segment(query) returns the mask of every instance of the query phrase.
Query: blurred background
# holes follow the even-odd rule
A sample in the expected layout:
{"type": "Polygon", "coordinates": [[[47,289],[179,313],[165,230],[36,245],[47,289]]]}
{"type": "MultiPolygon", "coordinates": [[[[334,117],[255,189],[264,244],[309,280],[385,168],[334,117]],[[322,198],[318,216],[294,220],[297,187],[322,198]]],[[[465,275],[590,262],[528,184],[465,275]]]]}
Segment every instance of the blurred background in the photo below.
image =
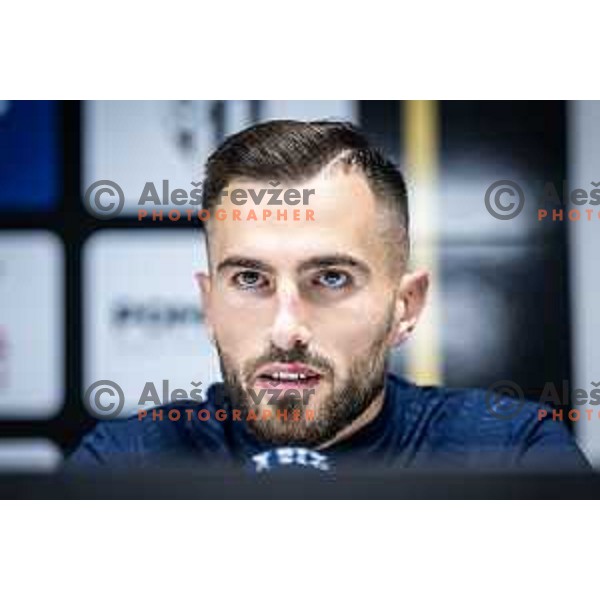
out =
{"type": "Polygon", "coordinates": [[[253,123],[274,118],[339,119],[355,122],[404,172],[409,186],[413,264],[429,268],[433,276],[432,299],[416,336],[391,358],[393,370],[420,383],[486,388],[501,380],[513,382],[535,401],[550,382],[563,402],[564,420],[593,464],[600,469],[600,410],[592,404],[576,408],[593,410],[592,418],[567,419],[573,389],[593,390],[600,381],[599,319],[600,293],[596,256],[600,256],[600,214],[596,206],[554,205],[537,201],[549,181],[559,190],[600,186],[600,102],[518,101],[125,101],[48,102],[0,101],[0,470],[53,469],[96,422],[84,407],[84,392],[96,380],[116,381],[127,396],[125,416],[133,411],[146,382],[189,390],[191,382],[201,380],[203,389],[220,378],[217,361],[203,329],[203,314],[192,274],[206,263],[201,229],[196,222],[168,220],[166,206],[163,220],[137,219],[138,199],[147,181],[187,190],[202,177],[202,162],[226,136],[253,123]],[[486,190],[499,179],[518,183],[526,199],[522,212],[510,219],[496,219],[485,206],[486,190]],[[84,203],[86,189],[97,180],[112,180],[122,188],[126,202],[118,218],[101,218],[84,203]],[[538,219],[538,208],[565,209],[563,219],[538,219]],[[593,209],[592,219],[569,220],[569,208],[593,209]]]}

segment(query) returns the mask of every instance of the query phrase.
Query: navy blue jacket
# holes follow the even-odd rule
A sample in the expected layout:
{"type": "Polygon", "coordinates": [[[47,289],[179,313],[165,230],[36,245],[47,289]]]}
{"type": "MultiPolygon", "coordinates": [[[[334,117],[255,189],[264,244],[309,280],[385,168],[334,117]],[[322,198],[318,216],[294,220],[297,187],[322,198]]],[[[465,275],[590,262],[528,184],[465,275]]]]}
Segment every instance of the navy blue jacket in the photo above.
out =
{"type": "Polygon", "coordinates": [[[551,410],[542,418],[538,403],[504,397],[492,405],[486,391],[474,389],[462,390],[416,386],[392,375],[387,375],[383,409],[374,420],[349,438],[321,451],[295,447],[277,447],[257,440],[248,429],[246,421],[233,419],[229,410],[225,420],[215,419],[217,408],[224,408],[222,383],[209,387],[206,403],[184,401],[162,407],[162,421],[150,411],[142,420],[137,416],[124,420],[103,421],[85,437],[68,461],[71,466],[157,466],[166,463],[188,463],[208,467],[222,463],[258,471],[267,471],[290,465],[333,471],[360,464],[373,464],[394,469],[415,468],[448,470],[469,468],[484,469],[570,470],[588,466],[564,424],[551,418],[551,410]],[[206,409],[202,417],[198,417],[198,409],[206,409]]]}

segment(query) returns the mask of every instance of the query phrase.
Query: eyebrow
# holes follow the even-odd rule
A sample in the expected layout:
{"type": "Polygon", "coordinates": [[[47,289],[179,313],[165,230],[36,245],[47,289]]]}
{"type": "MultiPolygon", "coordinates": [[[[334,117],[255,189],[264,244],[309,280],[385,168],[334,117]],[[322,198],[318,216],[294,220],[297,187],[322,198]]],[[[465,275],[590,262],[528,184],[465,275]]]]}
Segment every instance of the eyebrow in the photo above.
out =
{"type": "MultiPolygon", "coordinates": [[[[327,255],[313,257],[306,260],[301,263],[298,269],[300,272],[318,268],[325,268],[337,266],[345,266],[357,269],[366,274],[370,273],[369,267],[363,262],[350,255],[341,253],[335,253],[327,255]]],[[[229,268],[244,268],[272,273],[276,270],[267,263],[259,259],[250,258],[241,256],[229,256],[217,265],[217,272],[221,272],[229,268]]]]}
{"type": "Polygon", "coordinates": [[[299,268],[300,271],[310,270],[316,268],[325,268],[339,266],[344,266],[357,269],[366,274],[370,272],[368,265],[350,255],[341,253],[327,255],[314,257],[302,262],[299,268]]]}
{"type": "Polygon", "coordinates": [[[254,259],[240,256],[231,256],[220,262],[217,266],[217,272],[221,272],[229,268],[243,268],[255,270],[259,270],[272,273],[274,270],[270,265],[258,259],[254,259]]]}

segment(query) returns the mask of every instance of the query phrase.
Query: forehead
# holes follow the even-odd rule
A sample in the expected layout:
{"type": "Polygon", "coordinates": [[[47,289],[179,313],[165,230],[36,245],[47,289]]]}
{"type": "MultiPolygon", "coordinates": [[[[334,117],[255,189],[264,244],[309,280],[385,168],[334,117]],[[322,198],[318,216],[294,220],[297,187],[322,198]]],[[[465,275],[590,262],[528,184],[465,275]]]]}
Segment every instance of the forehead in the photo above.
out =
{"type": "Polygon", "coordinates": [[[275,188],[282,190],[278,198],[283,199],[286,190],[295,189],[302,193],[306,190],[314,190],[308,197],[308,204],[289,205],[284,202],[278,206],[269,205],[270,194],[265,192],[262,202],[257,206],[250,198],[242,206],[231,203],[230,194],[233,189],[245,189],[250,197],[251,189],[256,197],[265,189],[274,189],[274,185],[268,181],[233,180],[226,189],[227,193],[219,207],[225,211],[226,218],[220,222],[211,217],[209,244],[213,264],[233,255],[259,259],[277,268],[292,267],[318,255],[346,254],[368,263],[375,263],[384,259],[385,247],[378,222],[381,205],[371,191],[365,177],[358,171],[345,172],[337,169],[323,172],[311,179],[298,183],[281,183],[275,188]],[[273,216],[263,220],[262,215],[264,210],[270,210],[273,216]],[[275,218],[279,211],[286,211],[287,219],[275,218]],[[258,220],[248,220],[253,210],[258,220]],[[240,211],[236,215],[239,219],[233,219],[234,211],[240,211]],[[294,210],[300,219],[294,221],[294,210]],[[312,211],[312,219],[308,219],[308,211],[312,211]]]}

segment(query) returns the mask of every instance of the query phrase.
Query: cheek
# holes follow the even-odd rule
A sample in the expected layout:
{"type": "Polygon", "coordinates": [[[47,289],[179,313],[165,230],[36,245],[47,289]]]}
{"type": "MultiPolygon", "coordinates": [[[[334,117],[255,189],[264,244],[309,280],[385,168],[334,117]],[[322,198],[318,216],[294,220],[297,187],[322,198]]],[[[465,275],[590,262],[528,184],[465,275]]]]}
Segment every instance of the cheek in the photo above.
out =
{"type": "Polygon", "coordinates": [[[238,360],[243,360],[255,356],[265,349],[261,345],[268,331],[269,319],[272,313],[265,303],[244,301],[237,296],[229,294],[217,294],[213,300],[213,306],[211,316],[211,322],[216,340],[222,350],[229,356],[238,360]]]}
{"type": "Polygon", "coordinates": [[[334,362],[339,375],[345,375],[353,361],[359,357],[363,357],[373,351],[373,344],[380,340],[389,325],[390,317],[390,307],[379,298],[365,295],[365,297],[355,299],[351,302],[343,303],[330,310],[318,311],[313,322],[313,328],[315,347],[326,355],[334,362]]]}

